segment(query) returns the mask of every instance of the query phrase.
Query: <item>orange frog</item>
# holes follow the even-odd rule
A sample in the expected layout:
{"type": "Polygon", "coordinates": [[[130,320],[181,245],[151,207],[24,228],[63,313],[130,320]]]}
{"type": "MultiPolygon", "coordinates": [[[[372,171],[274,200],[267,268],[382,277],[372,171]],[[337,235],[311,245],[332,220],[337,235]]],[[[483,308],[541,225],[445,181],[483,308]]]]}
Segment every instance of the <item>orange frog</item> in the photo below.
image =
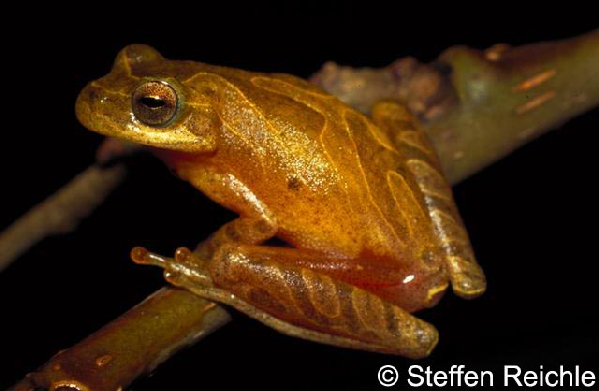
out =
{"type": "Polygon", "coordinates": [[[418,358],[427,356],[438,342],[437,329],[409,313],[437,304],[450,282],[456,295],[471,299],[485,291],[485,277],[475,258],[434,150],[405,108],[395,102],[377,102],[369,118],[302,79],[290,75],[253,73],[195,62],[166,60],[154,48],[134,44],[121,50],[109,75],[90,83],[77,98],[76,111],[78,119],[90,130],[151,147],[178,175],[218,203],[238,213],[239,217],[220,228],[193,252],[185,248],[178,249],[174,258],[166,258],[136,247],[131,254],[136,262],[163,266],[167,281],[211,300],[230,305],[281,332],[322,343],[418,358]],[[275,237],[285,242],[287,246],[267,245],[275,237]]]}

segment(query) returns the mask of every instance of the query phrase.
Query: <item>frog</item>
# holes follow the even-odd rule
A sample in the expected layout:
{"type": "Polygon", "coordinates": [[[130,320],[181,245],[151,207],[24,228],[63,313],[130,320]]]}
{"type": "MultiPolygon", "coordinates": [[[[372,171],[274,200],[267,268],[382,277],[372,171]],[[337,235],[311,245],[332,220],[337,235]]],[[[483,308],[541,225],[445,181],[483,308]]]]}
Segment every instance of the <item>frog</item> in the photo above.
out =
{"type": "Polygon", "coordinates": [[[396,355],[414,359],[427,357],[438,343],[438,329],[413,313],[436,305],[450,285],[457,296],[471,300],[486,291],[486,278],[474,255],[471,243],[434,149],[416,118],[400,102],[378,101],[367,116],[300,77],[279,73],[260,73],[190,61],[165,59],[155,48],[135,43],[120,50],[109,74],[89,83],[78,95],[75,107],[78,120],[89,130],[147,147],[181,179],[238,216],[202,241],[195,250],[180,246],[170,258],[139,247],[132,248],[131,257],[135,262],[163,267],[166,281],[210,300],[230,306],[284,334],[330,345],[396,355]]]}

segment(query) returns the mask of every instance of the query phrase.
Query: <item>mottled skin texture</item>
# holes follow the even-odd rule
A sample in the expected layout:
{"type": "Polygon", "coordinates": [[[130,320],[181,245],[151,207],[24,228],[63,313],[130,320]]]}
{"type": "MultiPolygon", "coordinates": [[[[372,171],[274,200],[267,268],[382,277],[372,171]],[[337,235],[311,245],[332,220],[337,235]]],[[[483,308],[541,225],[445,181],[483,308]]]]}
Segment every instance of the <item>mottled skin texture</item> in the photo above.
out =
{"type": "Polygon", "coordinates": [[[131,45],[121,51],[110,74],[89,84],[79,96],[76,108],[78,119],[91,130],[149,146],[180,176],[218,203],[240,214],[202,243],[194,253],[180,248],[174,258],[164,258],[137,247],[132,254],[135,261],[163,266],[167,280],[210,299],[229,304],[284,333],[334,345],[398,354],[415,358],[427,356],[439,340],[435,328],[409,313],[436,304],[450,283],[455,293],[468,299],[485,291],[485,277],[475,260],[449,188],[441,174],[437,158],[424,135],[401,105],[385,101],[373,106],[371,120],[303,79],[281,74],[259,74],[188,61],[168,61],[149,46],[131,45]],[[275,236],[290,244],[286,247],[272,247],[264,243],[275,236]]]}

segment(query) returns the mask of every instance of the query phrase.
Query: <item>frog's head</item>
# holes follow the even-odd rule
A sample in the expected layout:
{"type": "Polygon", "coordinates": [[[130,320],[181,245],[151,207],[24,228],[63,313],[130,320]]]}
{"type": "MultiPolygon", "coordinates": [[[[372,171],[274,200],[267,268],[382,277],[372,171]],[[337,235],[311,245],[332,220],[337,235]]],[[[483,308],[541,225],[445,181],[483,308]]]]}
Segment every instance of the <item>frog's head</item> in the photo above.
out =
{"type": "Polygon", "coordinates": [[[76,104],[76,116],[86,128],[104,135],[119,138],[131,142],[164,149],[196,153],[210,151],[216,149],[216,133],[220,127],[220,120],[210,104],[202,104],[201,100],[196,100],[195,92],[184,86],[183,82],[197,70],[192,69],[194,63],[165,60],[155,49],[145,45],[130,45],[120,51],[109,74],[88,84],[78,96],[76,104]]]}

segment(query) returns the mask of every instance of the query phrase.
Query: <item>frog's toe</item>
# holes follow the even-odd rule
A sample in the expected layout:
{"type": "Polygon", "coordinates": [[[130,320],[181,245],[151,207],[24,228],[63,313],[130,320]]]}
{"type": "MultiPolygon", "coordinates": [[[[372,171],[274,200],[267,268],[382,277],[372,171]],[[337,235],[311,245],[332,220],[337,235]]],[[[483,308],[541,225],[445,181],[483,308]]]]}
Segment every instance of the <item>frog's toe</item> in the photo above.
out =
{"type": "Polygon", "coordinates": [[[462,298],[468,299],[472,299],[477,297],[486,291],[486,279],[481,267],[474,261],[470,260],[466,261],[462,258],[458,257],[450,257],[450,264],[451,269],[450,274],[450,278],[452,283],[452,287],[455,294],[462,298]]]}
{"type": "Polygon", "coordinates": [[[165,268],[171,263],[172,259],[149,251],[143,247],[134,247],[131,251],[130,255],[132,260],[136,263],[140,264],[153,265],[165,268]]]}
{"type": "Polygon", "coordinates": [[[486,288],[486,281],[484,276],[475,275],[477,276],[469,276],[461,278],[454,278],[454,281],[452,282],[453,288],[454,293],[458,296],[465,299],[470,299],[477,298],[485,292],[486,288]]]}
{"type": "Polygon", "coordinates": [[[191,251],[188,247],[180,247],[176,249],[174,260],[176,264],[184,265],[191,268],[198,268],[198,267],[202,268],[205,263],[206,258],[196,253],[191,251]]]}
{"type": "Polygon", "coordinates": [[[185,247],[180,247],[176,249],[175,256],[175,260],[180,263],[188,263],[193,256],[193,255],[189,248],[185,247]]]}

